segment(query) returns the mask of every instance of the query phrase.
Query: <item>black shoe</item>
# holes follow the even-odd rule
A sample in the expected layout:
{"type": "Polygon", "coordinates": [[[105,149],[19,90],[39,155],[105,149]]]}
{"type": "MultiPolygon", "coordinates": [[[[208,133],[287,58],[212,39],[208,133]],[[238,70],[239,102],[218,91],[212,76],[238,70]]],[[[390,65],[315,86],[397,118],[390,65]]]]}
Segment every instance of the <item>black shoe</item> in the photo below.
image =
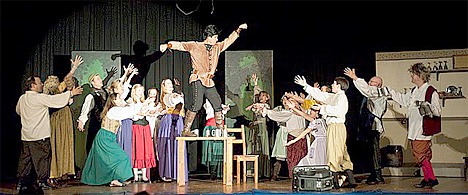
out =
{"type": "Polygon", "coordinates": [[[356,188],[358,186],[354,178],[353,171],[349,169],[345,170],[345,172],[347,176],[349,183],[349,184],[345,186],[351,188],[356,188]]]}
{"type": "Polygon", "coordinates": [[[385,182],[383,176],[382,177],[381,172],[380,170],[378,171],[373,172],[375,173],[371,173],[371,174],[366,181],[366,184],[371,185],[381,184],[385,184],[385,182]]]}
{"type": "Polygon", "coordinates": [[[427,186],[428,185],[428,181],[427,181],[423,179],[419,184],[414,184],[414,187],[419,188],[423,188],[427,186]]]}
{"type": "Polygon", "coordinates": [[[383,175],[378,175],[376,178],[377,184],[385,184],[385,181],[383,177],[381,176],[383,175]]]}
{"type": "Polygon", "coordinates": [[[336,172],[332,172],[332,177],[333,189],[337,189],[340,188],[338,180],[339,175],[340,174],[336,172]]]}
{"type": "Polygon", "coordinates": [[[425,188],[433,189],[431,188],[439,184],[438,180],[436,178],[435,180],[429,179],[429,181],[427,181],[427,186],[426,184],[425,188]]]}
{"type": "Polygon", "coordinates": [[[373,175],[372,175],[368,177],[366,181],[366,184],[370,185],[374,185],[378,184],[378,182],[375,176],[373,175]]]}
{"type": "Polygon", "coordinates": [[[18,192],[18,194],[44,194],[44,191],[37,185],[30,184],[26,185],[19,185],[17,186],[18,192]]]}
{"type": "Polygon", "coordinates": [[[18,183],[16,186],[16,190],[18,190],[20,194],[24,194],[25,192],[30,191],[30,190],[32,187],[32,185],[22,184],[24,183],[18,183]]]}
{"type": "Polygon", "coordinates": [[[41,182],[40,181],[39,186],[42,190],[51,190],[55,188],[48,183],[46,182],[41,182]]]}
{"type": "Polygon", "coordinates": [[[355,188],[359,185],[358,184],[349,182],[349,180],[348,180],[340,187],[343,188],[355,188]]]}

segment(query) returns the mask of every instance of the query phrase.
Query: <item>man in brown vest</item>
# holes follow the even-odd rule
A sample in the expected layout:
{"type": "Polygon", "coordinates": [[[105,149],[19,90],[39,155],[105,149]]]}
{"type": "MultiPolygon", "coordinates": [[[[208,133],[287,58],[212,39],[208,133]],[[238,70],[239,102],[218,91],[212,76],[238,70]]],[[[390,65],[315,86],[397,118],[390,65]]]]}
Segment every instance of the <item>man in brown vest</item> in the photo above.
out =
{"type": "Polygon", "coordinates": [[[217,29],[215,25],[208,25],[203,32],[204,41],[202,42],[190,41],[186,42],[170,41],[167,48],[182,51],[189,52],[191,57],[192,67],[192,74],[190,75],[189,82],[193,90],[193,97],[194,99],[191,107],[187,110],[184,125],[184,129],[182,133],[183,136],[197,136],[191,132],[190,129],[197,112],[200,110],[204,103],[204,95],[211,102],[215,112],[215,121],[218,129],[223,129],[222,123],[223,119],[222,114],[221,99],[214,85],[213,77],[217,69],[218,60],[221,53],[227,49],[239,36],[242,29],[247,29],[247,24],[241,24],[237,29],[230,34],[228,38],[218,43],[218,35],[220,31],[217,29]]]}

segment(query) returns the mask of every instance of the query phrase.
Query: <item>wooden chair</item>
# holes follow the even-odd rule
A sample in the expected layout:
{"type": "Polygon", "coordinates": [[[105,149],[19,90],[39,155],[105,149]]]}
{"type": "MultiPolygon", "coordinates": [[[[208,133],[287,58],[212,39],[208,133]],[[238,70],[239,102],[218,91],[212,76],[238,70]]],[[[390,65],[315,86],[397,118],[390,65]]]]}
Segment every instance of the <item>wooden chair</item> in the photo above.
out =
{"type": "Polygon", "coordinates": [[[237,165],[237,184],[240,184],[240,163],[243,162],[243,182],[246,182],[246,178],[247,172],[246,166],[247,162],[253,162],[254,164],[254,183],[257,184],[258,182],[258,159],[259,155],[247,155],[246,152],[245,129],[243,124],[240,128],[227,128],[225,125],[225,130],[229,133],[240,133],[241,135],[241,139],[239,139],[233,140],[233,144],[242,144],[242,155],[235,155],[233,156],[233,160],[235,160],[237,165]]]}

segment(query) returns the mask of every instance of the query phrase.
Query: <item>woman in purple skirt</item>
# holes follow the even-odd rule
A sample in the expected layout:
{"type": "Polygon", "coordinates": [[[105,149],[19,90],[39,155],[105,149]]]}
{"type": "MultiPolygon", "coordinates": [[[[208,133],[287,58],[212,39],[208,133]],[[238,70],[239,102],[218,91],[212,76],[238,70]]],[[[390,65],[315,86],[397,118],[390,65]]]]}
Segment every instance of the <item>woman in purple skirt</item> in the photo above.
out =
{"type": "MultiPolygon", "coordinates": [[[[165,79],[161,84],[161,101],[162,107],[166,112],[161,119],[157,137],[157,151],[159,159],[159,166],[158,168],[160,176],[163,181],[170,182],[176,180],[177,176],[177,155],[177,142],[176,137],[180,137],[184,124],[183,120],[184,112],[183,108],[184,106],[184,100],[182,95],[173,92],[174,88],[171,79],[165,79]]],[[[186,177],[185,181],[188,181],[188,173],[187,162],[185,162],[185,175],[186,177]]],[[[185,149],[184,153],[185,161],[187,160],[187,154],[185,149]]]]}

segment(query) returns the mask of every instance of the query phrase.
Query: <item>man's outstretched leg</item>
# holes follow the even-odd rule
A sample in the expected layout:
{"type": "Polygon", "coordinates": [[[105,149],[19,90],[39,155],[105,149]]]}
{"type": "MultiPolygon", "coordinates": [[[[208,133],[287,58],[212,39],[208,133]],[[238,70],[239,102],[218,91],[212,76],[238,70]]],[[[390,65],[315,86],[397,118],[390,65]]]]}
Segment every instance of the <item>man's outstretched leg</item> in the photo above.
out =
{"type": "Polygon", "coordinates": [[[197,113],[190,110],[187,110],[184,122],[184,127],[182,132],[182,136],[187,137],[197,137],[197,135],[191,132],[191,127],[194,119],[197,113]]]}

